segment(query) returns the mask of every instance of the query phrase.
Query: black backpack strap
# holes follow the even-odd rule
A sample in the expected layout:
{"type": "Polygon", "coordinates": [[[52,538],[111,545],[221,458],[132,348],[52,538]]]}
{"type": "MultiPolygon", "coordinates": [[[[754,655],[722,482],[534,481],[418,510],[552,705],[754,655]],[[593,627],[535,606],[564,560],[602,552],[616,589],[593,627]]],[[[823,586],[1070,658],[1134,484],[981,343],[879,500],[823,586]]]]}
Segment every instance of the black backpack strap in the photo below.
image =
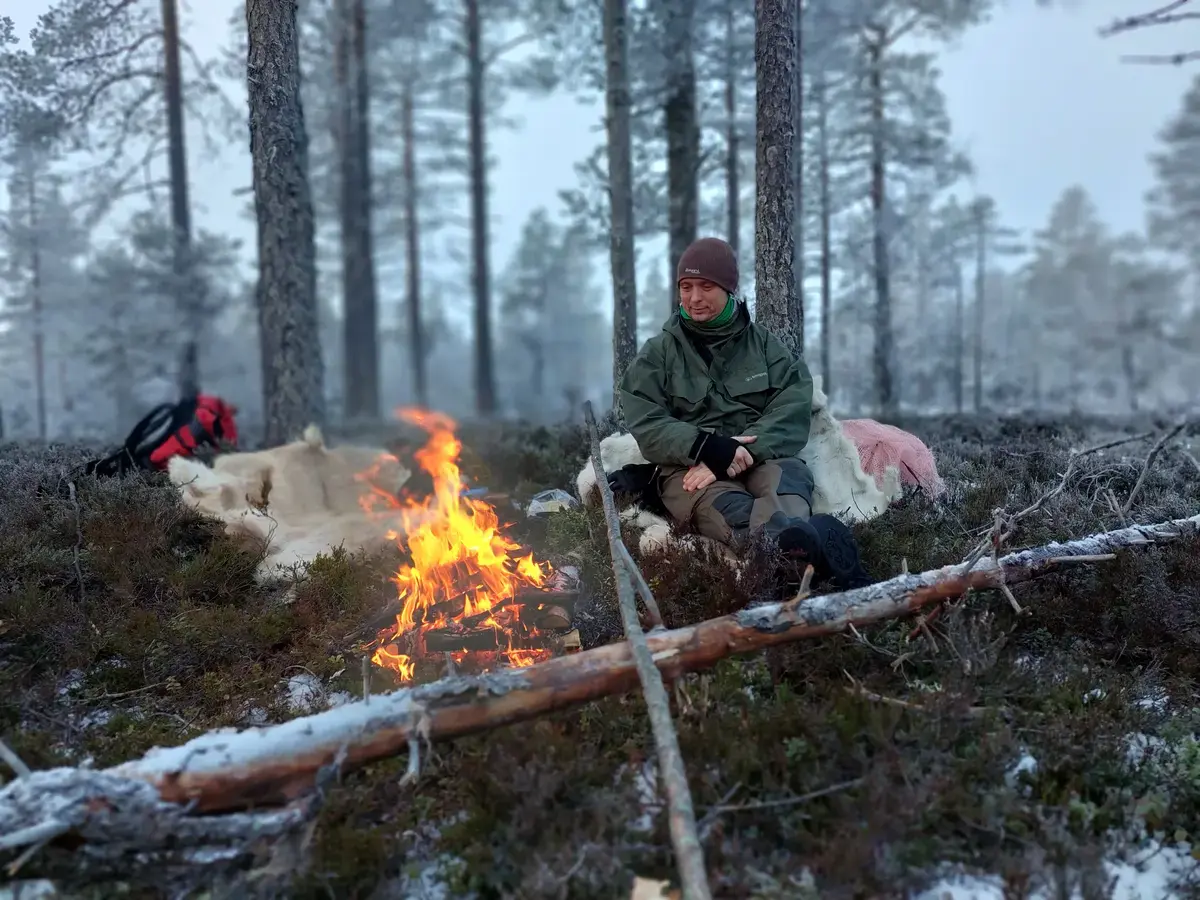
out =
{"type": "Polygon", "coordinates": [[[119,450],[109,456],[89,462],[85,467],[85,474],[107,477],[123,475],[134,469],[150,469],[149,455],[169,437],[194,418],[197,402],[193,396],[176,403],[161,403],[148,412],[133,428],[119,450]]]}

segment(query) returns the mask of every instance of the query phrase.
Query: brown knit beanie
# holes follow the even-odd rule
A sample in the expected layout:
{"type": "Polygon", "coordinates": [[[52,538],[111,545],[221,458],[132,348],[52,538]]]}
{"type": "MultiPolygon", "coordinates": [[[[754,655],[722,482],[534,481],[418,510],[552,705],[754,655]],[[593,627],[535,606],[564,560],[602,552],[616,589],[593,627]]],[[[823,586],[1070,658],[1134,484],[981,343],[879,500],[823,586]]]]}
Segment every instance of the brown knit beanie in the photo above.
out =
{"type": "Polygon", "coordinates": [[[739,271],[736,256],[731,246],[726,242],[718,238],[707,237],[693,241],[680,257],[677,269],[677,284],[684,279],[690,277],[702,278],[719,286],[732,296],[737,292],[739,280],[739,271]]]}

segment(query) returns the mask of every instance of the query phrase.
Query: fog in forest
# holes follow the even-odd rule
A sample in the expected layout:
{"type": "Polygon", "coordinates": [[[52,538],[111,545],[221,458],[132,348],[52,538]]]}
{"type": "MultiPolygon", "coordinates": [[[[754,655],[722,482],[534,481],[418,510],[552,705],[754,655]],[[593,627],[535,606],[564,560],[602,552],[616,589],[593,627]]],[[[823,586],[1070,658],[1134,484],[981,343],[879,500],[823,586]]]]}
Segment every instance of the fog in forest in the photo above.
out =
{"type": "MultiPolygon", "coordinates": [[[[756,302],[755,9],[735,0],[674,0],[626,5],[627,58],[607,59],[603,3],[526,0],[304,0],[298,17],[302,115],[315,250],[294,283],[315,267],[316,343],[283,325],[276,346],[301,341],[305,383],[324,385],[311,414],[336,427],[418,403],[462,417],[504,417],[548,424],[577,418],[580,401],[611,403],[615,346],[629,346],[631,308],[640,345],[674,309],[673,261],[695,236],[720,235],[738,248],[746,298],[756,302]],[[617,156],[604,121],[614,70],[627,87],[628,142],[617,156]],[[624,156],[631,177],[609,177],[610,160],[624,156]]],[[[794,189],[795,281],[803,288],[788,320],[770,323],[791,333],[839,411],[887,418],[915,414],[1127,413],[1181,409],[1200,382],[1200,254],[1192,237],[1200,224],[1200,75],[1163,61],[1186,36],[1168,29],[1097,33],[1128,9],[1116,1],[1043,6],[1029,2],[827,4],[810,0],[798,17],[803,59],[794,189]]],[[[268,221],[308,222],[306,210],[255,211],[247,119],[247,18],[242,4],[192,5],[165,24],[163,3],[34,2],[0,25],[0,409],[4,439],[120,438],[150,406],[177,398],[189,346],[196,347],[196,385],[236,403],[250,435],[264,422],[264,337],[258,254],[268,221]]]]}

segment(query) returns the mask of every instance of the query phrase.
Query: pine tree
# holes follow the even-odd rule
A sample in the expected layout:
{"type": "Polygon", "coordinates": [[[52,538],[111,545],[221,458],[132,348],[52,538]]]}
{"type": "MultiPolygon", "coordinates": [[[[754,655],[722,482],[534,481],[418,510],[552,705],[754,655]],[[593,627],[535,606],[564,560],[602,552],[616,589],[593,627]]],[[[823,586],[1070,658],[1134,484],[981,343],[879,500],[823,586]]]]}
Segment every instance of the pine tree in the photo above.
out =
{"type": "Polygon", "coordinates": [[[308,180],[308,140],[300,93],[301,76],[295,4],[289,0],[249,0],[246,6],[248,41],[247,70],[254,191],[258,225],[258,277],[257,296],[263,377],[265,442],[276,445],[296,439],[309,424],[325,424],[324,369],[319,332],[316,290],[316,252],[311,193],[308,180]]]}
{"type": "Polygon", "coordinates": [[[598,322],[599,309],[589,242],[580,227],[564,229],[552,220],[544,207],[531,213],[501,283],[500,369],[504,374],[506,393],[514,399],[514,408],[525,418],[542,422],[556,418],[564,400],[586,394],[589,383],[587,376],[596,374],[599,344],[593,338],[598,322]]]}
{"type": "Polygon", "coordinates": [[[1159,246],[1178,254],[1185,260],[1194,276],[1200,278],[1200,246],[1194,238],[1200,228],[1200,76],[1196,76],[1185,94],[1180,110],[1160,131],[1158,137],[1160,148],[1149,157],[1156,182],[1147,197],[1149,237],[1159,246]]]}

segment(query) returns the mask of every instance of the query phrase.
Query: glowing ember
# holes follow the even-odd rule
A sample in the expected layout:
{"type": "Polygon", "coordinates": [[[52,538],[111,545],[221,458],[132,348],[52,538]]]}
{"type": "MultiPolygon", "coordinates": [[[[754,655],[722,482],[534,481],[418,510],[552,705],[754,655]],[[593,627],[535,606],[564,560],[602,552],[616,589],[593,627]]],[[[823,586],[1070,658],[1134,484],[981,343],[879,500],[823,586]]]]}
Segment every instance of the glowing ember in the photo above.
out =
{"type": "Polygon", "coordinates": [[[426,499],[401,498],[373,489],[363,497],[363,508],[372,514],[384,513],[397,517],[402,527],[388,536],[407,546],[412,563],[401,566],[392,579],[398,587],[401,608],[394,625],[381,633],[372,660],[376,665],[393,670],[402,681],[413,678],[416,658],[426,653],[446,651],[461,661],[465,650],[501,655],[511,666],[529,666],[549,655],[549,651],[525,646],[537,631],[522,619],[522,594],[543,589],[551,573],[549,565],[536,563],[531,554],[517,555],[521,548],[501,534],[496,510],[484,501],[465,496],[458,461],[462,446],[454,434],[454,421],[441,414],[418,410],[401,410],[398,417],[423,429],[430,435],[427,444],[415,453],[415,460],[432,479],[434,493],[426,499]]]}

